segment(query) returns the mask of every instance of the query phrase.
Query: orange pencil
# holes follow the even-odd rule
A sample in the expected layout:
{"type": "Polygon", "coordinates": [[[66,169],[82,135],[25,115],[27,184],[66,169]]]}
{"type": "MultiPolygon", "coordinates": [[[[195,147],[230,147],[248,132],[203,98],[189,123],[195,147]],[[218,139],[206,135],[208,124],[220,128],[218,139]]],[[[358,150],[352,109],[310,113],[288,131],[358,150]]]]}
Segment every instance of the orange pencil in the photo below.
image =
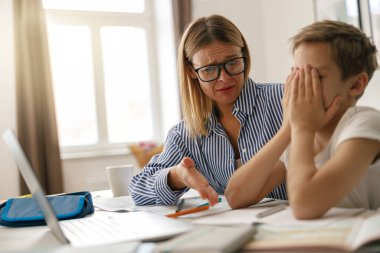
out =
{"type": "Polygon", "coordinates": [[[180,211],[170,214],[166,215],[166,217],[175,218],[179,216],[180,216],[184,215],[198,212],[203,211],[209,209],[209,205],[205,205],[207,206],[201,206],[184,210],[180,211]]]}

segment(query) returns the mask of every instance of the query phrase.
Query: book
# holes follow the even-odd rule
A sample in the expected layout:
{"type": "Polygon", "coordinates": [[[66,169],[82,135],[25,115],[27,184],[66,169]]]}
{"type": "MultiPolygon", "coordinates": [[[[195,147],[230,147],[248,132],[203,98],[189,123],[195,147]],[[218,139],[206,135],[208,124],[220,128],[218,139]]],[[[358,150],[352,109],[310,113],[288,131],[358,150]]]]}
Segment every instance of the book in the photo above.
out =
{"type": "Polygon", "coordinates": [[[369,249],[376,247],[377,250],[372,252],[380,252],[380,212],[368,211],[356,216],[346,216],[332,221],[319,226],[314,225],[309,226],[306,221],[299,225],[289,225],[285,226],[280,224],[269,223],[255,224],[256,232],[252,240],[244,246],[244,251],[269,251],[273,252],[278,251],[284,252],[285,251],[306,251],[304,252],[316,251],[351,252],[360,249],[365,249],[365,245],[374,244],[369,249]]]}
{"type": "Polygon", "coordinates": [[[241,248],[252,239],[254,232],[254,228],[251,226],[244,225],[246,226],[204,226],[196,227],[193,231],[176,237],[159,245],[158,246],[158,251],[162,253],[191,253],[195,252],[200,253],[224,253],[235,252],[241,248]]]}

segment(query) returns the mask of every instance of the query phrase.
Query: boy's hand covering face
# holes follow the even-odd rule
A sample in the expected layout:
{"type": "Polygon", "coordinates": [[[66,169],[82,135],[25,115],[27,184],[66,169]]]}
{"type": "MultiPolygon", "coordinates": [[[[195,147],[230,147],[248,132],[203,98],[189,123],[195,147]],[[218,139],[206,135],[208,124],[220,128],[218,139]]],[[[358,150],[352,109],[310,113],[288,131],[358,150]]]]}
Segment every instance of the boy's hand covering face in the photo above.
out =
{"type": "Polygon", "coordinates": [[[292,130],[295,129],[299,129],[316,132],[328,122],[330,121],[339,108],[341,99],[340,97],[335,97],[329,108],[325,109],[323,102],[321,83],[318,75],[318,71],[307,64],[305,67],[296,70],[295,77],[291,80],[289,90],[289,97],[288,108],[289,118],[292,130]]]}
{"type": "Polygon", "coordinates": [[[284,94],[282,99],[283,117],[282,125],[285,127],[289,127],[287,126],[289,123],[289,110],[290,92],[292,82],[294,82],[295,77],[296,79],[297,69],[293,68],[290,74],[288,76],[285,82],[284,87],[284,94]]]}

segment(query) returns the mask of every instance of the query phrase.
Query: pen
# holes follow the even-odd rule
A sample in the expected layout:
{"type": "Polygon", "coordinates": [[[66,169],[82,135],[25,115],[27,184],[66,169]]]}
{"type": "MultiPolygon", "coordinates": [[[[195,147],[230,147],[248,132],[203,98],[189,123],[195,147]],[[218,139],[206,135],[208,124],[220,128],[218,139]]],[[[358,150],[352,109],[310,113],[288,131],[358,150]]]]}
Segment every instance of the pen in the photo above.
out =
{"type": "Polygon", "coordinates": [[[205,205],[207,206],[201,206],[184,210],[180,211],[170,214],[166,215],[166,217],[172,218],[176,218],[176,217],[184,215],[198,212],[203,211],[209,209],[209,205],[205,205]]]}
{"type": "Polygon", "coordinates": [[[265,211],[261,212],[256,215],[257,218],[263,218],[278,212],[286,208],[286,205],[280,205],[276,206],[265,211]]]}
{"type": "Polygon", "coordinates": [[[185,200],[186,199],[181,199],[181,201],[177,203],[177,206],[175,212],[177,212],[181,211],[181,210],[183,207],[185,200]]]}

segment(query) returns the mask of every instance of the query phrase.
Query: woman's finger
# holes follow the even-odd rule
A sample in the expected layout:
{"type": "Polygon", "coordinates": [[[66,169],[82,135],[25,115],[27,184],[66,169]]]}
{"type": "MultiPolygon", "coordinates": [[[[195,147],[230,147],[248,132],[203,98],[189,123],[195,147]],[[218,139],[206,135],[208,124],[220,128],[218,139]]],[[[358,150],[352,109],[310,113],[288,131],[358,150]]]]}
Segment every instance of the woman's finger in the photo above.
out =
{"type": "Polygon", "coordinates": [[[198,178],[194,177],[194,183],[192,187],[190,188],[193,188],[198,191],[202,199],[208,199],[210,203],[210,205],[214,205],[217,201],[218,199],[218,195],[208,182],[204,177],[204,176],[200,174],[199,173],[198,178]]]}
{"type": "Polygon", "coordinates": [[[218,203],[218,196],[217,192],[213,189],[211,185],[208,185],[208,197],[207,197],[209,201],[210,205],[211,206],[212,206],[218,203]]]}

